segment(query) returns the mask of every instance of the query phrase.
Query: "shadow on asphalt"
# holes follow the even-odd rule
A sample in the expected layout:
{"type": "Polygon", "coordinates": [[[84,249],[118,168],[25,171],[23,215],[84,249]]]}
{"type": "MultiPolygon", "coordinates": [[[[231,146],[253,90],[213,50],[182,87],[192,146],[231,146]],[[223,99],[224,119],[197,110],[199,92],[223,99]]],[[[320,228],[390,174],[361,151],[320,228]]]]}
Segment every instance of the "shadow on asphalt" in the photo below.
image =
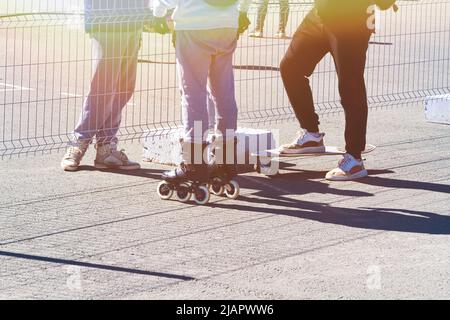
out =
{"type": "Polygon", "coordinates": [[[150,276],[166,278],[187,281],[195,280],[196,279],[191,277],[180,275],[149,271],[137,269],[120,267],[116,266],[84,262],[66,259],[55,258],[42,256],[32,255],[20,253],[5,251],[0,251],[0,257],[8,257],[20,259],[30,260],[43,262],[50,263],[67,265],[72,266],[76,266],[86,268],[90,268],[111,271],[129,273],[150,276]]]}
{"type": "MultiPolygon", "coordinates": [[[[238,178],[241,188],[257,190],[251,197],[241,196],[240,201],[223,203],[219,202],[210,203],[209,206],[239,210],[247,212],[278,214],[326,223],[364,229],[446,235],[450,235],[450,217],[433,213],[421,211],[390,208],[375,208],[371,207],[357,208],[351,208],[333,207],[326,203],[312,202],[292,199],[291,195],[301,195],[313,193],[353,197],[375,197],[373,193],[357,190],[348,190],[340,188],[333,188],[333,184],[323,181],[326,171],[306,171],[293,168],[290,164],[282,167],[287,173],[270,178],[259,176],[242,176],[238,178]],[[265,204],[271,207],[254,206],[250,203],[265,204]]],[[[377,176],[394,172],[390,170],[369,170],[369,177],[356,181],[362,185],[375,186],[394,189],[420,190],[450,194],[450,186],[443,184],[387,178],[377,176]]],[[[81,166],[79,170],[90,171],[99,171],[155,179],[159,179],[163,170],[144,169],[133,171],[99,170],[89,166],[81,166]]],[[[252,171],[247,167],[239,171],[244,172],[252,171]]]]}
{"type": "MultiPolygon", "coordinates": [[[[247,212],[275,214],[282,215],[329,224],[333,224],[362,229],[430,234],[450,235],[450,217],[429,212],[394,208],[378,207],[348,208],[334,207],[327,203],[313,202],[294,199],[290,196],[312,193],[333,194],[342,196],[361,197],[375,196],[370,193],[352,190],[334,189],[330,183],[310,180],[323,178],[326,172],[308,171],[303,172],[283,174],[271,179],[263,177],[240,178],[241,187],[259,190],[251,196],[241,196],[239,201],[222,203],[221,202],[211,203],[210,206],[238,210],[247,212]],[[260,205],[266,204],[267,208],[260,205]]],[[[441,184],[376,177],[377,174],[392,173],[388,170],[373,170],[368,173],[372,175],[357,182],[367,185],[379,186],[387,188],[423,190],[437,192],[450,193],[450,186],[441,184]]]]}
{"type": "MultiPolygon", "coordinates": [[[[261,176],[253,177],[249,177],[239,180],[240,186],[244,188],[259,190],[255,195],[270,198],[274,193],[273,189],[277,189],[279,194],[294,195],[300,195],[313,193],[326,194],[355,197],[370,197],[375,196],[371,193],[358,190],[348,190],[340,188],[333,188],[333,185],[323,180],[327,172],[325,171],[311,171],[295,169],[288,169],[288,173],[283,173],[269,178],[261,176]]],[[[393,171],[385,170],[374,170],[369,173],[375,175],[390,173],[393,171]]]]}
{"type": "Polygon", "coordinates": [[[161,175],[165,170],[146,169],[132,170],[127,170],[129,171],[124,170],[104,169],[98,169],[93,166],[89,166],[83,165],[79,167],[78,171],[95,171],[115,174],[131,176],[137,177],[141,177],[153,179],[161,179],[161,175]]]}
{"type": "Polygon", "coordinates": [[[240,201],[250,203],[264,203],[271,206],[284,207],[283,209],[265,207],[240,204],[220,203],[211,203],[210,206],[244,211],[246,212],[265,213],[289,216],[307,220],[311,220],[323,223],[339,225],[356,228],[373,230],[392,231],[429,234],[450,235],[450,217],[427,212],[389,208],[349,208],[333,207],[324,203],[317,203],[295,200],[281,196],[274,196],[270,198],[251,197],[241,196],[240,201]]]}
{"type": "Polygon", "coordinates": [[[362,184],[373,186],[378,186],[387,188],[402,189],[421,190],[435,192],[450,194],[450,185],[446,184],[443,184],[424,182],[407,180],[393,179],[371,176],[366,178],[359,181],[358,182],[362,184]]]}

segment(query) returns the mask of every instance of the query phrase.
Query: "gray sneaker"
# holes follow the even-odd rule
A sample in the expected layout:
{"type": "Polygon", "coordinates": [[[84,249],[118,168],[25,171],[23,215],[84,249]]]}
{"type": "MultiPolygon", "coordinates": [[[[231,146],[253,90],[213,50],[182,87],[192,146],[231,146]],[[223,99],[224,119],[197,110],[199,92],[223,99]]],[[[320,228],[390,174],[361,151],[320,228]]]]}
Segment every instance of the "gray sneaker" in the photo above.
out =
{"type": "Polygon", "coordinates": [[[95,146],[97,153],[95,161],[95,167],[98,169],[108,169],[131,170],[137,170],[141,168],[140,164],[136,162],[129,160],[127,156],[123,150],[118,151],[116,143],[111,143],[109,144],[103,144],[95,146]]]}
{"type": "Polygon", "coordinates": [[[84,156],[89,146],[90,142],[88,141],[76,141],[69,145],[67,149],[66,153],[61,162],[61,166],[64,171],[77,171],[82,159],[84,156]]]}

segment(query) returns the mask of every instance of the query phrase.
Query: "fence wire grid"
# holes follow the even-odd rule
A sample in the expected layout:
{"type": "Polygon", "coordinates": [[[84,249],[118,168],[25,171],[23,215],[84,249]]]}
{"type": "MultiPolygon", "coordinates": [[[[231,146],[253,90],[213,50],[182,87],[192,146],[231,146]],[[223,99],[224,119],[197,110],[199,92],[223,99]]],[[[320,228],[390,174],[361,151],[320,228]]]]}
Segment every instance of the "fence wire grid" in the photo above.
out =
{"type": "MultiPolygon", "coordinates": [[[[65,148],[78,121],[83,104],[90,87],[93,60],[90,39],[84,30],[83,0],[3,0],[0,4],[0,152],[0,158],[24,154],[34,154],[65,148]]],[[[391,10],[377,13],[377,33],[372,37],[367,60],[366,79],[370,107],[374,109],[422,101],[426,97],[450,94],[450,0],[424,0],[420,1],[397,1],[400,9],[396,14],[391,10]]],[[[290,38],[282,39],[274,38],[279,22],[279,1],[270,1],[263,38],[250,38],[247,33],[240,39],[234,61],[240,122],[250,126],[295,119],[279,76],[279,64],[290,42],[290,38]]],[[[181,126],[181,112],[175,66],[175,55],[170,36],[163,36],[152,33],[143,33],[138,65],[136,89],[123,114],[123,119],[118,135],[120,140],[137,140],[151,132],[163,132],[181,126]]],[[[322,115],[341,111],[334,65],[328,55],[319,65],[311,79],[317,110],[322,115]]],[[[291,36],[313,5],[312,1],[291,1],[286,35],[291,36]]],[[[259,2],[254,1],[250,13],[254,28],[259,2]]]]}

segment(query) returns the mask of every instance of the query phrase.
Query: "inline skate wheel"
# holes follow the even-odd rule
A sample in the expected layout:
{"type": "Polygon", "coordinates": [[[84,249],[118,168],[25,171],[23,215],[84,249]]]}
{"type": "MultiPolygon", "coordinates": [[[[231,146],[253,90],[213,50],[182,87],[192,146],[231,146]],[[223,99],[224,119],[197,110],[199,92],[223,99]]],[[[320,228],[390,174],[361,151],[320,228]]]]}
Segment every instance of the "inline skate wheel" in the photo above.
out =
{"type": "Polygon", "coordinates": [[[180,184],[176,189],[176,194],[179,201],[184,203],[189,201],[191,198],[192,194],[190,190],[190,186],[186,184],[180,184]]]}
{"type": "Polygon", "coordinates": [[[164,200],[169,200],[172,196],[174,192],[173,189],[170,184],[165,181],[163,181],[159,183],[157,190],[157,192],[160,198],[164,200]]]}
{"type": "Polygon", "coordinates": [[[195,191],[193,195],[194,201],[199,205],[204,205],[209,202],[210,198],[210,192],[208,188],[204,186],[199,186],[195,191]]]}
{"type": "Polygon", "coordinates": [[[232,180],[225,188],[225,193],[228,198],[234,200],[238,198],[240,194],[240,189],[239,185],[236,181],[232,180]]]}
{"type": "Polygon", "coordinates": [[[217,196],[222,196],[224,193],[224,188],[222,185],[222,181],[219,179],[221,178],[213,178],[212,181],[210,188],[212,194],[216,195],[217,196]]]}

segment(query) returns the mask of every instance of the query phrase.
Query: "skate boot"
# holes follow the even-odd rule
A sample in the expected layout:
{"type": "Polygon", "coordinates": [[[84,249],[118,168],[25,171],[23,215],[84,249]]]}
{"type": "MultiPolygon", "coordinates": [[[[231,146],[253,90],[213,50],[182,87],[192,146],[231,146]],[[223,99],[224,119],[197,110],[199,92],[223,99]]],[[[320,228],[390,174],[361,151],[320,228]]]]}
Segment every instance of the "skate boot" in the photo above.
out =
{"type": "Polygon", "coordinates": [[[238,183],[234,180],[237,175],[237,139],[235,138],[224,141],[220,138],[216,137],[216,141],[214,141],[210,165],[210,179],[209,183],[211,192],[215,195],[221,196],[225,194],[229,199],[238,199],[240,192],[240,188],[238,183]]]}
{"type": "Polygon", "coordinates": [[[167,200],[171,199],[174,193],[179,201],[184,203],[189,201],[192,197],[197,204],[201,205],[208,204],[210,197],[210,192],[208,188],[209,174],[208,165],[204,158],[204,152],[207,148],[207,144],[202,144],[186,143],[181,141],[183,154],[182,161],[179,167],[173,170],[165,172],[161,175],[163,180],[158,186],[158,194],[162,200],[167,200]]]}

